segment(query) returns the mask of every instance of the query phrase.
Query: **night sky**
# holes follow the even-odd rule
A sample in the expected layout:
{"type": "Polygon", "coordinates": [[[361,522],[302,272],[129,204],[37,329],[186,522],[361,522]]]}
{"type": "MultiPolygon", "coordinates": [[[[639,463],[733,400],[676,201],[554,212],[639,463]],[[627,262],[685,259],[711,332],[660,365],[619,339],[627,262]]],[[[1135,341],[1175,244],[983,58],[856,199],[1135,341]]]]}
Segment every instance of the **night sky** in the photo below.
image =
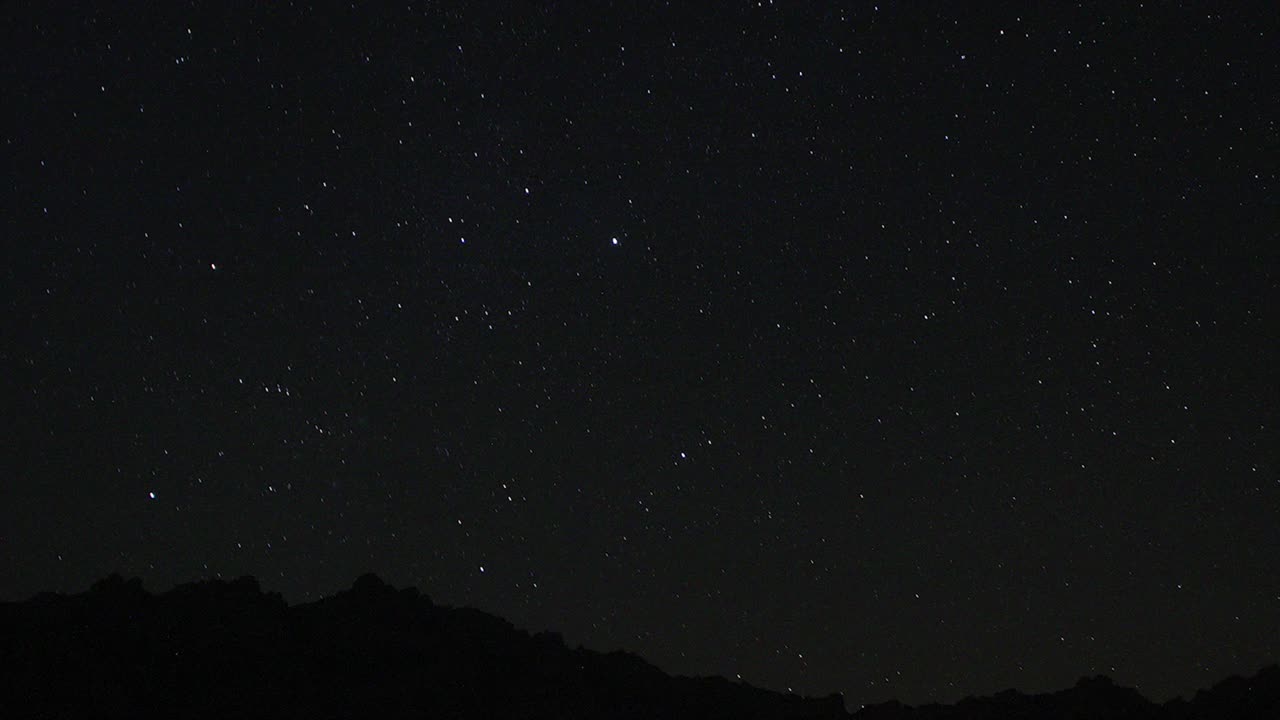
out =
{"type": "Polygon", "coordinates": [[[1268,3],[839,3],[727,2],[457,3],[105,3],[60,10],[38,2],[6,3],[3,58],[0,379],[7,425],[0,451],[0,599],[76,591],[111,571],[140,576],[153,592],[202,577],[252,575],[293,603],[336,592],[367,570],[447,604],[474,606],[595,649],[630,649],[672,673],[714,674],[808,694],[845,693],[848,703],[948,701],[1010,687],[1043,692],[1101,672],[1159,701],[1280,659],[1280,135],[1273,97],[1280,82],[1280,17],[1268,3]]]}

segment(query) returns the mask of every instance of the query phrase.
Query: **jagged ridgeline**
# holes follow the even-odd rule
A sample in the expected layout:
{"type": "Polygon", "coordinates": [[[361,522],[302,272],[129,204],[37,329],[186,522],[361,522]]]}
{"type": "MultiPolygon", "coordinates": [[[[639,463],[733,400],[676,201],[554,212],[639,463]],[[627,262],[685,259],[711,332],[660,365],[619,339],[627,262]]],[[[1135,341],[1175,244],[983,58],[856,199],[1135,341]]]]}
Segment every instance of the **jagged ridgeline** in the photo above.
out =
{"type": "Polygon", "coordinates": [[[717,678],[672,678],[633,654],[568,648],[557,633],[530,634],[493,615],[472,609],[440,607],[415,589],[394,589],[372,575],[364,575],[348,590],[313,603],[288,606],[279,594],[262,592],[255,578],[187,584],[161,594],[148,594],[140,581],[111,576],[79,596],[41,595],[22,603],[0,604],[1,717],[353,718],[846,718],[842,698],[803,699],[717,678]]]}
{"type": "MultiPolygon", "coordinates": [[[[772,692],[719,678],[671,677],[634,655],[568,648],[557,633],[528,633],[495,616],[472,609],[439,606],[413,588],[396,590],[372,575],[364,575],[348,590],[317,602],[288,606],[279,594],[262,592],[255,578],[187,584],[161,594],[149,594],[139,581],[110,576],[79,595],[42,594],[22,603],[0,603],[0,717],[348,718],[849,718],[840,695],[812,699],[772,692]]],[[[909,707],[893,702],[862,708],[851,716],[857,720],[956,720],[1014,718],[1161,720],[1222,719],[1275,720],[1280,717],[1280,667],[1270,666],[1251,678],[1231,677],[1187,700],[1177,699],[1160,706],[1104,677],[1084,678],[1074,688],[1034,696],[1011,691],[954,704],[909,707]]]]}

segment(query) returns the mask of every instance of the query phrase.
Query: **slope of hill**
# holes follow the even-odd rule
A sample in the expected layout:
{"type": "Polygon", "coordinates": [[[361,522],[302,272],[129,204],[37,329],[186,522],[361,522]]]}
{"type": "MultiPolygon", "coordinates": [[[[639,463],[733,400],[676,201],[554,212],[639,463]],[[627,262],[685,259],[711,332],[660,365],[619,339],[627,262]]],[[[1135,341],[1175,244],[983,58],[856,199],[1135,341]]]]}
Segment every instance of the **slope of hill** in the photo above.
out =
{"type": "MultiPolygon", "coordinates": [[[[671,677],[632,654],[572,649],[555,633],[528,634],[502,619],[477,610],[439,606],[415,589],[393,589],[371,574],[360,577],[351,589],[312,603],[288,606],[278,594],[262,592],[255,578],[187,584],[157,595],[146,592],[139,581],[112,575],[78,595],[43,594],[21,603],[0,603],[0,715],[5,717],[366,718],[749,718],[803,719],[849,718],[839,694],[812,700],[715,678],[671,677]]],[[[853,714],[854,720],[969,720],[1003,718],[1172,720],[1280,718],[1280,667],[1270,666],[1251,678],[1231,677],[1191,698],[1158,705],[1104,677],[1084,678],[1071,689],[1033,696],[1010,690],[989,697],[965,699],[956,704],[909,707],[893,702],[865,707],[853,714]]]]}
{"type": "Polygon", "coordinates": [[[840,696],[817,700],[775,693],[717,678],[672,678],[632,654],[571,649],[554,633],[529,634],[496,617],[473,609],[440,607],[413,589],[396,590],[367,574],[346,591],[314,603],[288,606],[279,595],[262,592],[254,578],[188,584],[154,596],[137,581],[111,576],[79,596],[42,595],[22,603],[0,604],[0,704],[4,717],[164,717],[376,718],[471,717],[502,718],[845,718],[840,696]]]}
{"type": "Polygon", "coordinates": [[[1190,702],[1179,698],[1160,705],[1149,701],[1134,689],[1121,687],[1105,676],[1081,679],[1074,687],[1053,693],[1027,694],[1007,690],[992,696],[966,698],[953,705],[929,705],[910,707],[894,702],[865,707],[854,714],[854,720],[1155,720],[1274,720],[1280,717],[1280,666],[1271,665],[1251,678],[1232,677],[1220,682],[1210,689],[1198,691],[1190,702]]]}

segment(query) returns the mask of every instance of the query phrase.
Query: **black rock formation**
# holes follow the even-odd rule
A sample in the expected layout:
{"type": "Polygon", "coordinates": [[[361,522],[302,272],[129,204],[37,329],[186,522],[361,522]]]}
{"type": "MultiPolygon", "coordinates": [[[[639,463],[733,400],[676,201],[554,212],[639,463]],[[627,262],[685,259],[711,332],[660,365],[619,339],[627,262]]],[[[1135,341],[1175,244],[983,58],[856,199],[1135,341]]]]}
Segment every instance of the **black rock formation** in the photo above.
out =
{"type": "Polygon", "coordinates": [[[350,589],[320,601],[289,607],[279,595],[262,593],[254,578],[188,584],[154,596],[137,581],[113,576],[94,584],[87,593],[69,596],[43,594],[25,602],[0,604],[0,713],[1,717],[371,718],[846,718],[842,698],[805,699],[715,678],[670,677],[634,655],[567,648],[557,633],[528,634],[499,618],[474,609],[440,607],[414,589],[395,590],[373,575],[364,575],[350,589]]]}
{"type": "MultiPolygon", "coordinates": [[[[9,718],[600,718],[849,719],[839,694],[816,700],[768,691],[719,678],[671,677],[632,654],[568,648],[557,633],[529,634],[494,616],[473,609],[440,607],[414,589],[394,589],[372,574],[359,577],[351,589],[313,603],[288,606],[278,594],[264,593],[254,578],[186,584],[154,596],[139,581],[112,575],[78,595],[43,594],[21,603],[0,603],[0,717],[9,718]]],[[[1088,719],[1093,720],[1275,720],[1280,718],[1280,667],[1269,666],[1251,678],[1231,677],[1193,696],[1158,705],[1102,676],[1081,679],[1074,687],[1054,693],[1028,695],[1011,690],[950,705],[907,706],[894,702],[865,707],[851,715],[854,720],[1088,719]]]]}

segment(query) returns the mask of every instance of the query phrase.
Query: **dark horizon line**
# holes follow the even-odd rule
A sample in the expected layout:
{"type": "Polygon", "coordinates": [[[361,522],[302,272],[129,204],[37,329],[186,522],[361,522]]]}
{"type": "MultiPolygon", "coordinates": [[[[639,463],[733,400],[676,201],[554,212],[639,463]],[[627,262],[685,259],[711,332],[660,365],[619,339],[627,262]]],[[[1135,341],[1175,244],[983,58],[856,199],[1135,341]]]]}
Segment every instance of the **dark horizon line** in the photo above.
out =
{"type": "MultiPolygon", "coordinates": [[[[23,600],[10,601],[0,600],[0,605],[30,605],[53,599],[65,599],[103,593],[124,591],[141,594],[146,597],[162,597],[186,588],[214,585],[239,586],[263,598],[275,598],[285,609],[319,604],[347,593],[384,589],[392,592],[409,594],[441,609],[474,611],[498,619],[531,636],[543,635],[562,638],[561,632],[552,629],[532,630],[516,626],[503,616],[468,605],[437,604],[429,593],[422,592],[417,586],[394,587],[373,572],[362,573],[346,588],[305,601],[290,603],[281,592],[264,590],[257,576],[248,573],[228,579],[218,572],[212,576],[178,583],[168,590],[154,591],[147,590],[141,577],[125,575],[118,571],[113,571],[91,583],[87,589],[79,592],[39,591],[23,600]]],[[[1012,696],[1031,698],[1047,697],[1082,687],[1106,687],[1132,691],[1144,701],[1158,708],[1177,706],[1234,680],[1247,680],[1273,674],[1280,681],[1280,659],[1263,665],[1250,675],[1230,674],[1207,687],[1196,688],[1188,694],[1178,694],[1164,701],[1157,702],[1146,696],[1135,686],[1120,685],[1107,674],[1081,674],[1073,686],[1038,692],[1028,692],[1012,687],[982,695],[969,693],[952,702],[933,700],[908,704],[896,699],[860,705],[852,711],[851,716],[864,709],[882,707],[898,707],[908,710],[923,708],[954,707],[963,703],[1012,696]]],[[[837,691],[821,695],[806,695],[788,690],[773,690],[739,679],[735,680],[719,675],[687,675],[667,672],[636,653],[625,648],[601,649],[589,648],[579,643],[576,649],[605,654],[632,655],[670,677],[694,680],[722,680],[728,683],[801,699],[818,699],[839,696],[844,704],[844,693],[837,691]]]]}

